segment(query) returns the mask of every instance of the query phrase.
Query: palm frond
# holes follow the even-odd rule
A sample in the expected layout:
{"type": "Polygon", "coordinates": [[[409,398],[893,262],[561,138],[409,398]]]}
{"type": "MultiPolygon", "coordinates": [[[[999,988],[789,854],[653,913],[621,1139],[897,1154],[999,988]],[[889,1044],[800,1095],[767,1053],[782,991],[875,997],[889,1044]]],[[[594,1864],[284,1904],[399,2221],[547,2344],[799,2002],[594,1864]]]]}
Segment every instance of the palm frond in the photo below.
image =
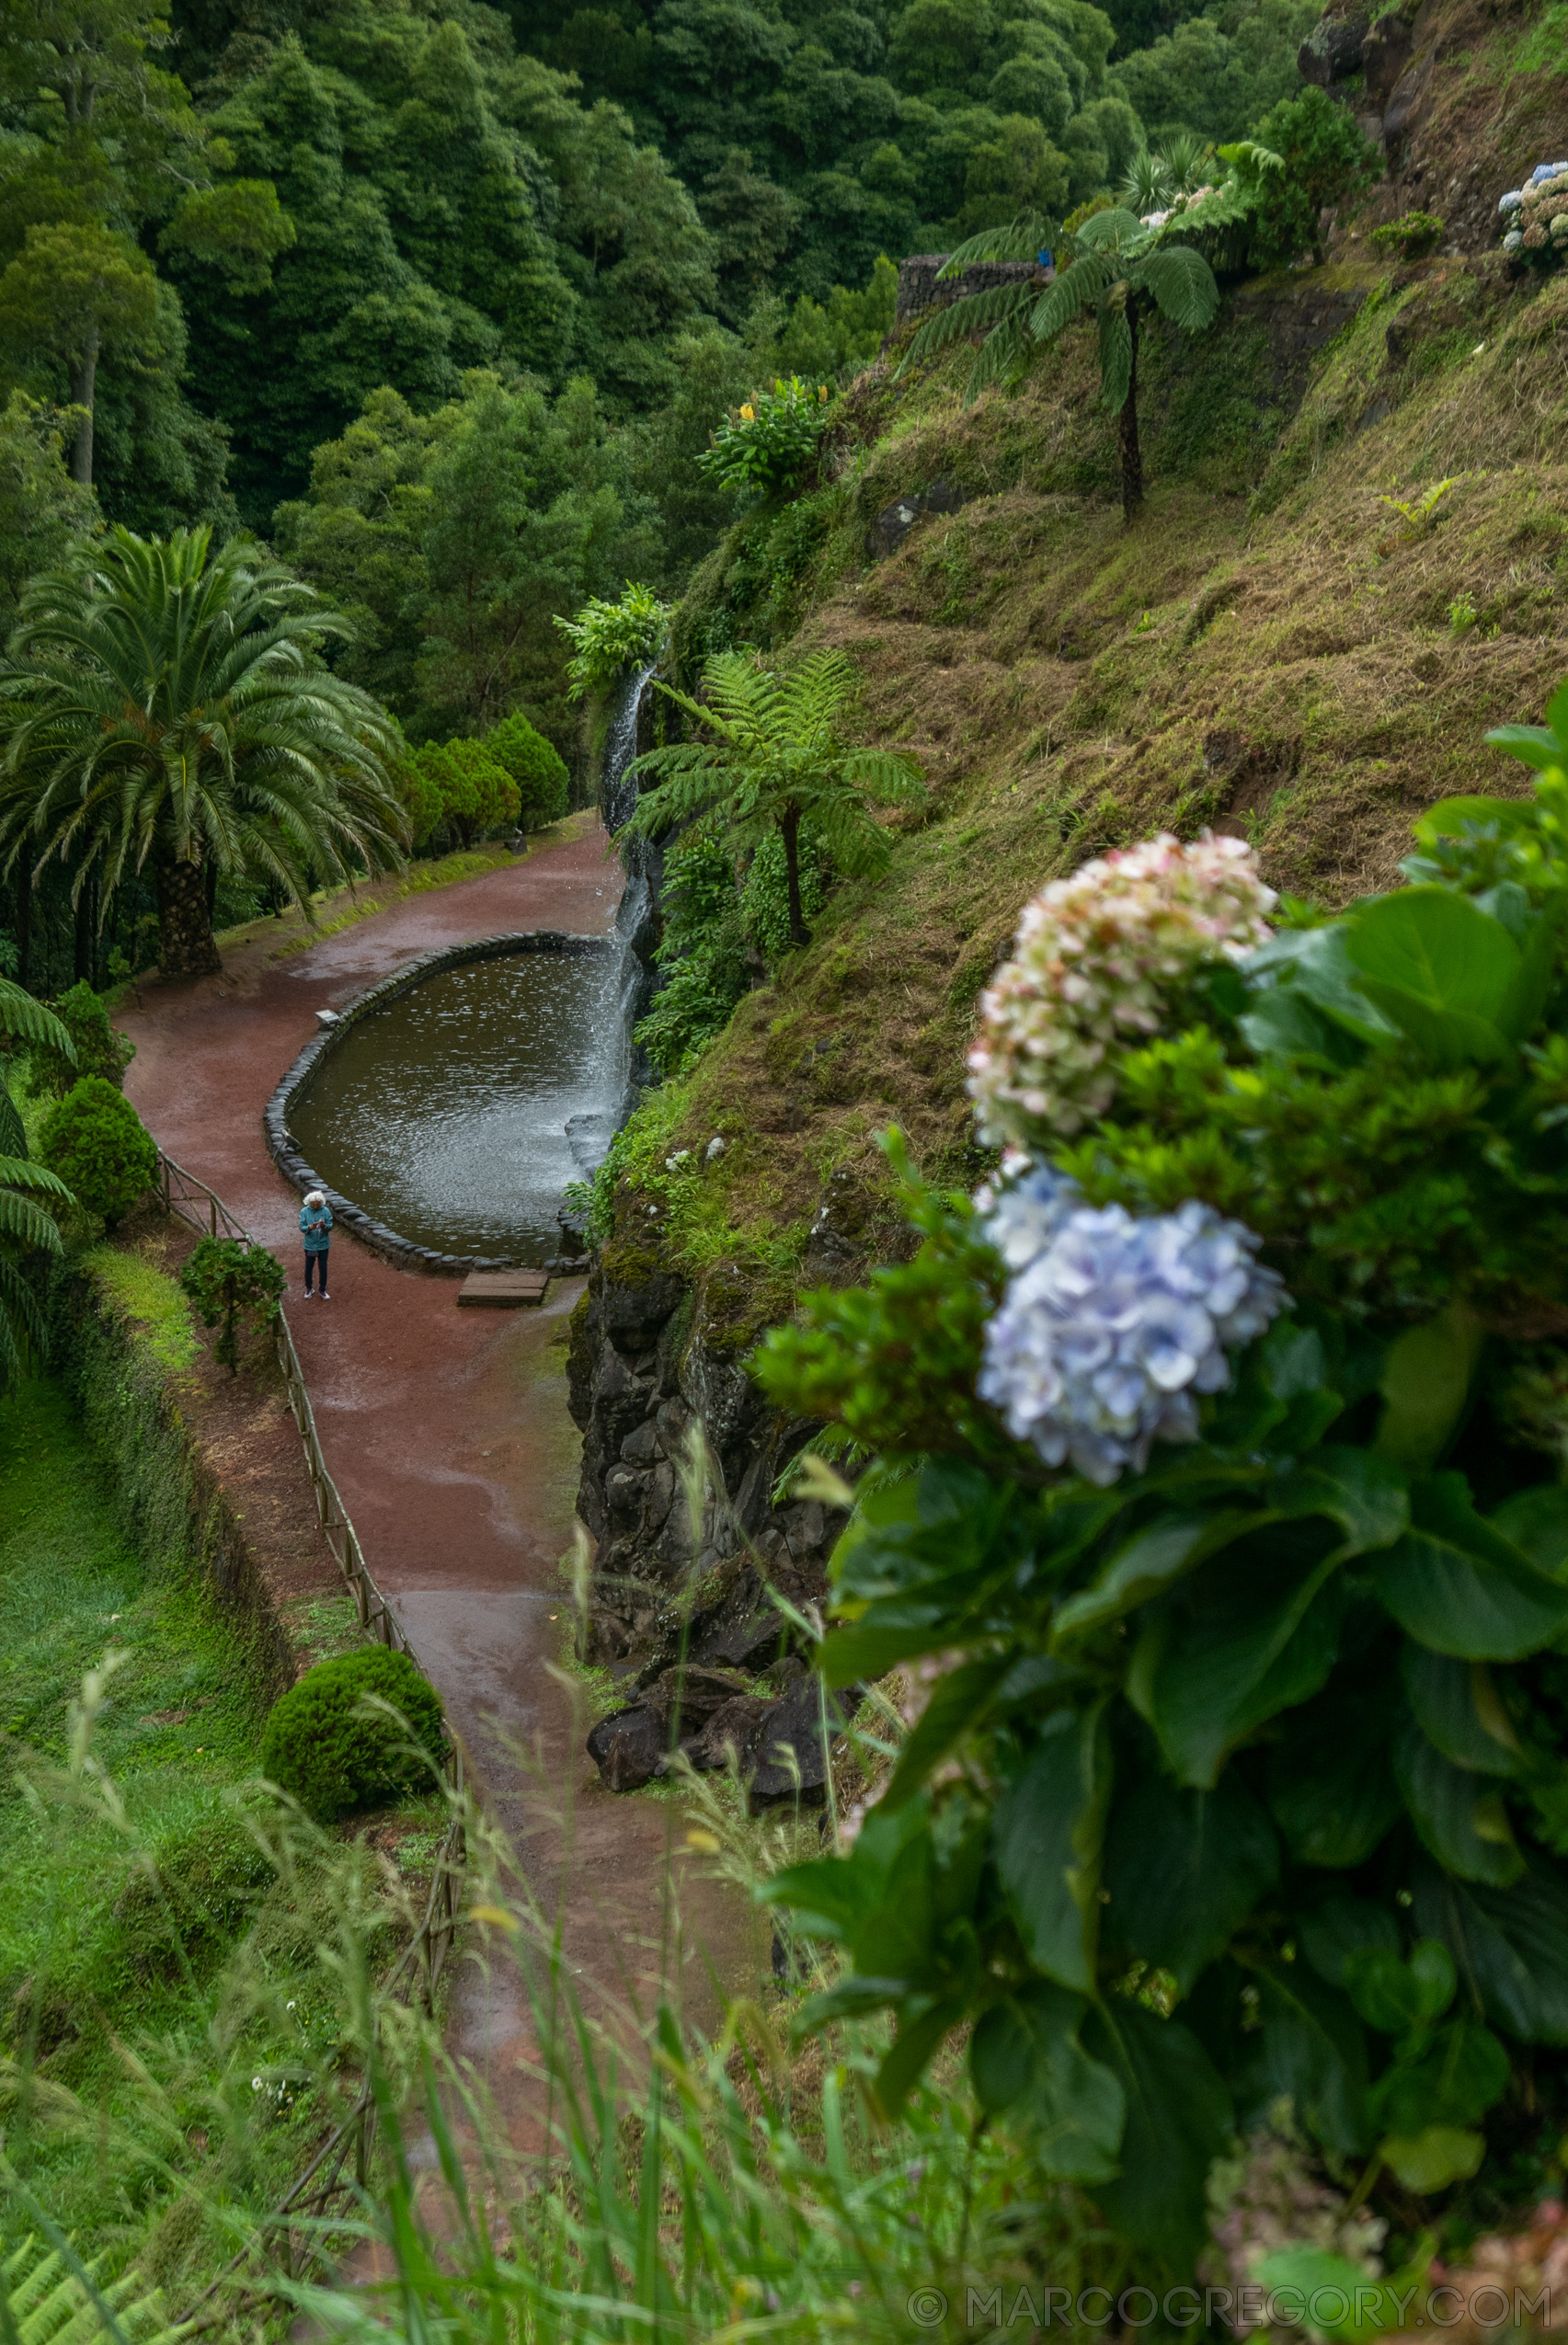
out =
{"type": "Polygon", "coordinates": [[[1219,287],[1207,260],[1191,246],[1172,243],[1147,254],[1137,266],[1134,279],[1139,288],[1151,294],[1162,315],[1187,332],[1202,331],[1212,322],[1219,304],[1219,287]]]}

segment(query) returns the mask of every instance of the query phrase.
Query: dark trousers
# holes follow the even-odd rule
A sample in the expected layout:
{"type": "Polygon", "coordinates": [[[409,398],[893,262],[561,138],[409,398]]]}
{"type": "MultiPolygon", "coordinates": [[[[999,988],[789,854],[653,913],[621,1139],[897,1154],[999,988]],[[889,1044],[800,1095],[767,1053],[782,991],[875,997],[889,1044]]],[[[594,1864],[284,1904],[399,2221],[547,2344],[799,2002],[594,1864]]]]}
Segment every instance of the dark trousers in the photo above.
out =
{"type": "Polygon", "coordinates": [[[319,1272],[320,1289],[324,1295],[328,1291],[327,1281],[328,1248],[316,1251],[307,1251],[304,1255],[305,1266],[304,1290],[307,1295],[312,1291],[312,1278],[313,1267],[319,1272]]]}

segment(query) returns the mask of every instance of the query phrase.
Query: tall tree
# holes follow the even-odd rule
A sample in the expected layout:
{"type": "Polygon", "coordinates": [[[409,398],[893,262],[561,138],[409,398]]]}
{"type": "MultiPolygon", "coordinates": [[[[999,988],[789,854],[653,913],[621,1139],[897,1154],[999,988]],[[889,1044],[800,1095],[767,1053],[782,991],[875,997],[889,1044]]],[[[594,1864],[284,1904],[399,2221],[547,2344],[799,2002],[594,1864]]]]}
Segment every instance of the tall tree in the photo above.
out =
{"type": "Polygon", "coordinates": [[[164,968],[175,974],[217,970],[208,880],[222,875],[270,879],[308,913],[312,885],[397,862],[405,826],[386,770],[397,749],[396,731],[376,702],[322,666],[318,646],[346,624],[287,569],[242,539],[214,554],[205,529],[149,543],[120,527],[80,560],[29,585],[0,676],[0,710],[7,748],[0,782],[0,851],[8,865],[57,853],[74,865],[75,891],[97,885],[108,898],[130,873],[148,869],[156,887],[164,968]]]}
{"type": "Polygon", "coordinates": [[[657,784],[641,798],[624,832],[653,838],[691,823],[715,832],[738,851],[752,850],[776,829],[784,853],[791,944],[808,943],[801,902],[800,841],[804,823],[842,871],[865,875],[885,867],[890,849],[872,807],[921,803],[927,794],[916,761],[902,753],[852,747],[843,730],[858,692],[858,676],[844,654],[829,649],[781,673],[741,653],[718,654],[704,663],[701,702],[667,684],[659,686],[696,729],[694,738],[644,753],[627,771],[657,784]]]}

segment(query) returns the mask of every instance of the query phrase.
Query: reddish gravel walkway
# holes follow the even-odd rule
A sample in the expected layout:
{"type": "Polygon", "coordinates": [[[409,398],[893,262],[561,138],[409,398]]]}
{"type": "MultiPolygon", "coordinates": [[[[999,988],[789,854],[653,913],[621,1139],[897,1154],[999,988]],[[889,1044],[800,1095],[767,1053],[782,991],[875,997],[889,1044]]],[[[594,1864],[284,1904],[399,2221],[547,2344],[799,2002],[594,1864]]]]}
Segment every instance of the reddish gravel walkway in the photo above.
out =
{"type": "MultiPolygon", "coordinates": [[[[455,1280],[397,1270],[338,1232],[332,1247],[332,1301],[303,1303],[295,1196],[266,1153],[260,1111],[283,1071],[316,1029],[314,1012],[341,1003],[418,955],[462,939],[532,927],[600,933],[611,926],[621,884],[600,829],[578,819],[520,863],[397,905],[309,948],[280,958],[269,935],[239,946],[218,978],[143,981],[144,1008],[118,1013],[138,1047],[125,1088],[158,1141],[291,1265],[287,1308],[326,1457],[377,1580],[400,1610],[547,1913],[562,1908],[571,1964],[614,1993],[651,1980],[657,1961],[669,1807],[605,1793],[585,1753],[571,1695],[551,1673],[566,1627],[557,1561],[570,1546],[579,1443],[566,1410],[563,1332],[579,1284],[557,1283],[544,1311],[458,1311],[455,1280]],[[533,1750],[541,1788],[530,1787],[529,1770],[497,1736],[533,1750]],[[548,1817],[574,1809],[567,1839],[548,1817]]],[[[690,1937],[688,2006],[705,2018],[707,1967],[740,1985],[756,1962],[752,1926],[733,1900],[688,1875],[681,1900],[690,1937]]],[[[504,2083],[529,2034],[514,1994],[464,1965],[454,1996],[452,2044],[504,2083]]]]}

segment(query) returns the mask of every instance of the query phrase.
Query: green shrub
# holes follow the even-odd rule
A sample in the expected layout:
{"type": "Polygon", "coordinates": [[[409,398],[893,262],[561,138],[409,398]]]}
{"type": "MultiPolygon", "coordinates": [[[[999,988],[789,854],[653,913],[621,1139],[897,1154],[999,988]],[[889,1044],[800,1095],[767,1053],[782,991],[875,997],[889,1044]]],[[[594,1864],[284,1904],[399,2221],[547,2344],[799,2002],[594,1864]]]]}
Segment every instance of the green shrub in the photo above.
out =
{"type": "Polygon", "coordinates": [[[205,1326],[222,1325],[215,1357],[237,1375],[237,1332],[240,1320],[252,1317],[262,1325],[275,1321],[287,1277],[281,1262],[266,1249],[235,1240],[203,1237],[180,1273],[179,1286],[195,1305],[205,1326]]]}
{"type": "Polygon", "coordinates": [[[794,487],[815,459],[830,395],[827,385],[809,386],[792,374],[787,383],[778,379],[771,394],[760,394],[722,422],[714,434],[712,445],[696,459],[700,470],[731,487],[762,493],[794,487]]]}
{"type": "Polygon", "coordinates": [[[120,1089],[125,1070],[136,1051],[129,1037],[111,1026],[103,1000],[82,979],[50,1005],[70,1036],[75,1051],[75,1064],[60,1048],[38,1047],[32,1053],[30,1073],[34,1089],[63,1098],[81,1078],[97,1075],[120,1089]]]}
{"type": "Polygon", "coordinates": [[[439,1773],[441,1745],[440,1697],[406,1654],[374,1644],[324,1662],[310,1670],[273,1707],[263,1733],[261,1771],[320,1821],[379,1802],[439,1773]],[[367,1696],[387,1702],[406,1721],[406,1727],[383,1715],[358,1710],[367,1696]]]}
{"type": "Polygon", "coordinates": [[[1410,259],[1421,257],[1436,250],[1446,233],[1444,221],[1417,209],[1403,214],[1399,220],[1373,230],[1369,240],[1379,252],[1410,259]]]}
{"type": "Polygon", "coordinates": [[[508,773],[519,793],[521,828],[535,829],[560,818],[568,810],[569,779],[567,765],[555,749],[521,712],[512,714],[485,736],[482,745],[485,753],[508,773]]]}
{"type": "Polygon", "coordinates": [[[156,1178],[156,1148],[131,1104],[110,1081],[94,1074],[80,1081],[48,1113],[40,1130],[38,1154],[44,1165],[65,1182],[80,1205],[112,1230],[156,1178]]]}
{"type": "Polygon", "coordinates": [[[132,1875],[114,1905],[115,1950],[121,1967],[134,1976],[174,1976],[188,1963],[199,1972],[209,1966],[246,1927],[259,1892],[274,1880],[273,1866],[239,1818],[225,1813],[200,1816],[159,1844],[132,1875]]]}
{"type": "Polygon", "coordinates": [[[1348,112],[1338,106],[1320,88],[1309,86],[1297,97],[1280,100],[1253,130],[1253,140],[1281,157],[1285,168],[1266,174],[1258,183],[1252,254],[1255,265],[1265,269],[1283,266],[1309,248],[1321,260],[1319,218],[1322,208],[1345,202],[1382,173],[1384,162],[1348,112]]]}
{"type": "Polygon", "coordinates": [[[670,610],[648,586],[633,581],[616,601],[591,597],[572,620],[558,617],[555,623],[575,647],[567,666],[570,698],[577,702],[590,693],[610,692],[626,669],[655,660],[662,650],[669,626],[670,610]]]}

